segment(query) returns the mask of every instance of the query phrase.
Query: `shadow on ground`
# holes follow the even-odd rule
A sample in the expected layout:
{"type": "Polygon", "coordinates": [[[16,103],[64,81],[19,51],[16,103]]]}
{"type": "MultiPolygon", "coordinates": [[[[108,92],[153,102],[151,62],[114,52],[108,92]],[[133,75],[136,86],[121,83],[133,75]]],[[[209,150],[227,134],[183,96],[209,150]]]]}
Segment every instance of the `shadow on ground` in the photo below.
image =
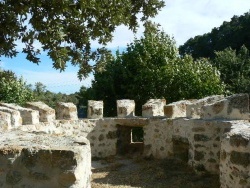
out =
{"type": "Polygon", "coordinates": [[[149,188],[219,188],[219,176],[205,173],[199,175],[194,172],[188,165],[182,162],[175,159],[155,160],[135,159],[121,158],[114,158],[105,160],[93,161],[92,166],[92,179],[91,188],[128,188],[132,187],[149,188]]]}

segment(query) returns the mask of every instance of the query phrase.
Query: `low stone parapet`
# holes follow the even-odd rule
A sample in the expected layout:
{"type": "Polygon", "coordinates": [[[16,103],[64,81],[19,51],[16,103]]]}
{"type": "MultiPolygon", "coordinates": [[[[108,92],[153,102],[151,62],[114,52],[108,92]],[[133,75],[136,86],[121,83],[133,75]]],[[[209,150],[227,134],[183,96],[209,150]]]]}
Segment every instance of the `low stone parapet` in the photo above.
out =
{"type": "Polygon", "coordinates": [[[151,99],[147,101],[147,103],[142,106],[142,116],[145,117],[162,116],[164,116],[164,105],[166,105],[166,100],[164,99],[151,99]]]}
{"type": "Polygon", "coordinates": [[[223,119],[240,120],[249,119],[249,98],[248,94],[236,94],[215,102],[211,104],[206,105],[202,107],[201,108],[201,118],[204,119],[223,119]]]}
{"type": "Polygon", "coordinates": [[[39,112],[37,110],[27,109],[29,108],[24,108],[15,104],[5,103],[0,103],[0,106],[2,106],[15,110],[19,111],[22,118],[22,123],[23,125],[32,124],[38,124],[39,122],[39,112]]]}
{"type": "Polygon", "coordinates": [[[0,178],[0,183],[1,187],[35,187],[39,188],[48,187],[69,187],[90,188],[91,163],[91,159],[89,142],[84,138],[75,139],[71,137],[48,135],[40,133],[32,133],[17,131],[13,131],[0,134],[0,171],[1,169],[0,178]]]}
{"type": "Polygon", "coordinates": [[[199,119],[201,114],[201,107],[205,105],[213,103],[220,100],[224,98],[224,96],[222,95],[214,95],[212,96],[206,97],[202,99],[200,99],[191,103],[192,104],[187,104],[186,109],[186,117],[191,118],[199,119]]]}
{"type": "MultiPolygon", "coordinates": [[[[19,111],[11,109],[6,107],[1,107],[0,105],[0,111],[2,112],[9,113],[11,118],[11,128],[15,128],[21,126],[22,124],[22,119],[19,111]]],[[[5,117],[7,117],[6,115],[5,117]]]]}
{"type": "Polygon", "coordinates": [[[164,114],[167,118],[171,118],[186,117],[186,106],[189,104],[193,104],[189,101],[187,100],[184,100],[180,101],[172,103],[169,104],[164,106],[164,114]]]}
{"type": "Polygon", "coordinates": [[[56,109],[56,119],[74,120],[77,120],[78,118],[77,113],[77,109],[75,105],[73,103],[69,103],[59,102],[58,104],[57,102],[56,109]]]}
{"type": "Polygon", "coordinates": [[[250,183],[250,176],[249,172],[250,166],[250,128],[249,124],[243,124],[234,126],[232,130],[224,136],[221,143],[220,162],[220,178],[221,188],[244,188],[249,187],[250,183]]]}
{"type": "Polygon", "coordinates": [[[54,120],[55,120],[55,110],[44,103],[42,102],[28,102],[27,104],[26,102],[26,107],[35,110],[39,111],[39,116],[40,114],[39,120],[42,122],[50,122],[54,120]]]}
{"type": "Polygon", "coordinates": [[[5,131],[11,129],[11,114],[9,113],[0,111],[0,132],[5,131]]]}
{"type": "Polygon", "coordinates": [[[124,99],[122,100],[117,100],[117,116],[120,118],[127,117],[131,117],[135,116],[135,101],[133,100],[124,99]]]}
{"type": "Polygon", "coordinates": [[[88,103],[88,113],[87,117],[91,119],[96,119],[103,118],[103,101],[99,101],[89,100],[88,103]]]}

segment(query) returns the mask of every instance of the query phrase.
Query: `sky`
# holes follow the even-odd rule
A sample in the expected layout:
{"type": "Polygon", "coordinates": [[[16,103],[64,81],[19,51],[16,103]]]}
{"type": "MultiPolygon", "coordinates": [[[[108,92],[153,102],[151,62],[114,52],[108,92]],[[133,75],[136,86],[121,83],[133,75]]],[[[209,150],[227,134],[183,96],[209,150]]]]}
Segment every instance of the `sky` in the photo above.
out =
{"type": "MultiPolygon", "coordinates": [[[[184,44],[189,38],[209,32],[215,27],[219,27],[224,21],[229,21],[235,15],[242,15],[250,10],[250,0],[165,0],[166,5],[152,21],[159,23],[164,31],[175,39],[177,46],[184,44]]],[[[19,53],[17,57],[11,59],[7,58],[1,57],[0,66],[1,68],[11,70],[24,79],[27,83],[33,85],[37,82],[41,82],[46,86],[47,90],[54,92],[59,92],[69,94],[79,91],[81,86],[90,87],[94,75],[91,75],[83,81],[78,80],[77,73],[78,68],[70,65],[70,63],[67,64],[68,66],[64,72],[53,69],[51,61],[44,52],[41,56],[41,63],[38,65],[32,63],[26,60],[24,54],[19,53]]],[[[124,26],[120,26],[115,30],[113,41],[106,46],[111,50],[124,49],[128,43],[132,42],[135,35],[124,26]]],[[[136,37],[142,36],[143,28],[139,27],[136,37]]],[[[17,48],[21,50],[23,45],[18,43],[17,48]]],[[[98,44],[94,43],[92,47],[97,47],[98,44]]]]}

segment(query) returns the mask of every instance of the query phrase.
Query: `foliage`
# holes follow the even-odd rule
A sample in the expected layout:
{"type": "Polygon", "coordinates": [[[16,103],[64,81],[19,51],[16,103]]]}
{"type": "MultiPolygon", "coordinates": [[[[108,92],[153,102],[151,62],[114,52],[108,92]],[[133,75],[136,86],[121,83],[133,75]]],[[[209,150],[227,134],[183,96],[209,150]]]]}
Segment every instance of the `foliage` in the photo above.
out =
{"type": "Polygon", "coordinates": [[[0,94],[0,100],[1,102],[12,103],[23,104],[28,101],[31,101],[33,97],[33,95],[31,89],[26,84],[23,80],[22,78],[17,78],[17,76],[11,71],[5,70],[1,70],[0,68],[0,89],[1,87],[0,94]]]}
{"type": "Polygon", "coordinates": [[[221,78],[224,82],[226,85],[227,90],[232,93],[250,93],[250,54],[248,49],[244,46],[242,46],[238,52],[237,52],[231,48],[228,48],[224,50],[219,52],[215,52],[216,56],[213,62],[214,65],[219,69],[221,74],[221,78]]]}
{"type": "Polygon", "coordinates": [[[103,100],[105,111],[107,116],[114,116],[116,113],[116,100],[128,98],[136,101],[136,111],[140,113],[142,105],[150,98],[165,98],[169,102],[190,98],[198,98],[213,94],[218,94],[223,92],[224,87],[220,80],[218,72],[207,60],[203,59],[195,62],[190,56],[180,57],[176,48],[174,40],[167,35],[157,27],[151,23],[147,23],[144,35],[141,39],[135,39],[134,42],[128,45],[126,50],[120,54],[118,52],[112,61],[107,62],[104,72],[98,72],[94,74],[95,79],[92,84],[92,88],[88,89],[87,91],[92,93],[92,99],[103,100]]]}
{"type": "Polygon", "coordinates": [[[214,51],[221,51],[228,47],[236,50],[240,50],[241,46],[244,45],[250,50],[250,11],[241,16],[234,16],[230,22],[224,22],[219,28],[215,28],[210,32],[203,35],[197,36],[188,40],[184,45],[180,46],[179,50],[181,55],[188,54],[192,55],[192,57],[197,58],[201,57],[212,58],[216,57],[214,51]]]}
{"type": "Polygon", "coordinates": [[[41,50],[35,48],[37,44],[41,44],[42,50],[47,52],[48,56],[52,59],[54,68],[64,70],[66,66],[66,62],[69,61],[74,65],[79,65],[80,68],[78,74],[79,78],[85,77],[93,68],[97,70],[100,63],[104,60],[109,57],[106,49],[101,47],[93,51],[91,48],[91,41],[97,41],[101,46],[105,45],[112,40],[112,35],[116,27],[123,24],[133,31],[136,31],[139,19],[144,22],[150,17],[154,17],[157,13],[164,5],[164,1],[160,0],[107,0],[103,1],[97,0],[67,0],[61,1],[55,0],[47,1],[43,0],[39,1],[35,0],[2,0],[0,3],[0,56],[12,57],[17,55],[16,41],[21,42],[25,45],[23,52],[27,54],[26,58],[35,63],[40,63],[39,55],[41,50]],[[88,62],[92,60],[97,61],[96,66],[91,66],[88,62]]]}
{"type": "Polygon", "coordinates": [[[59,93],[54,93],[50,91],[47,90],[45,85],[40,82],[36,82],[38,83],[35,83],[35,88],[33,89],[34,99],[36,101],[41,101],[45,103],[50,106],[50,107],[55,108],[57,102],[71,102],[75,104],[76,106],[78,103],[78,101],[76,97],[76,94],[70,94],[70,95],[59,93]]]}

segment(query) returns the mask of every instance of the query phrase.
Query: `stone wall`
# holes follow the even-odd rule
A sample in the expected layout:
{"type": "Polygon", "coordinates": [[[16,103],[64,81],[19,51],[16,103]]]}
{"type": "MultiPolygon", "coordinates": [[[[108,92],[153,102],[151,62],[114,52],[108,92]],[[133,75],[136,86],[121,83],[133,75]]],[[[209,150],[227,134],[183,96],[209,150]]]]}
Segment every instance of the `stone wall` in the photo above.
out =
{"type": "MultiPolygon", "coordinates": [[[[164,99],[150,100],[143,106],[143,117],[134,117],[134,101],[130,100],[119,100],[117,103],[117,117],[111,118],[103,118],[103,101],[90,101],[88,119],[78,119],[75,106],[71,103],[59,103],[55,110],[42,103],[29,103],[27,109],[13,104],[0,104],[0,131],[1,137],[9,134],[10,138],[19,131],[23,134],[33,134],[40,135],[42,131],[48,139],[63,138],[69,137],[73,140],[84,137],[89,140],[91,149],[91,157],[102,158],[117,155],[135,154],[148,158],[162,159],[170,157],[175,157],[186,162],[198,172],[208,172],[216,174],[220,174],[221,187],[247,187],[250,183],[249,165],[250,161],[250,149],[249,142],[250,138],[249,107],[249,97],[245,94],[240,94],[227,97],[221,96],[212,96],[197,100],[188,100],[167,104],[164,99]],[[135,143],[132,140],[132,132],[133,128],[142,128],[144,133],[143,142],[135,143]]],[[[74,151],[75,146],[72,141],[71,144],[67,145],[69,151],[74,151]]],[[[43,148],[35,151],[35,155],[41,155],[43,148]]],[[[25,180],[29,178],[32,180],[33,176],[22,175],[25,180]]],[[[22,152],[17,152],[14,156],[23,156],[22,152]]],[[[32,139],[26,141],[24,145],[28,146],[32,139]]],[[[2,176],[7,177],[12,177],[6,173],[2,176]]],[[[83,177],[87,183],[87,175],[83,177]]],[[[43,147],[43,141],[39,146],[43,147]]],[[[6,183],[6,179],[0,182],[6,183]]],[[[59,175],[56,175],[59,182],[59,175]]],[[[54,147],[53,142],[50,147],[54,147]]],[[[14,175],[14,171],[10,173],[14,175]]]]}
{"type": "Polygon", "coordinates": [[[51,187],[57,188],[64,187],[70,187],[81,188],[83,187],[90,188],[91,164],[90,148],[88,140],[85,138],[81,138],[73,139],[70,137],[50,135],[42,133],[33,133],[18,131],[12,131],[12,132],[1,133],[0,142],[0,187],[34,187],[38,188],[51,187]]]}
{"type": "Polygon", "coordinates": [[[247,122],[242,122],[236,124],[232,126],[232,130],[223,136],[221,145],[220,164],[220,180],[222,188],[231,187],[250,187],[250,129],[247,122]]]}

